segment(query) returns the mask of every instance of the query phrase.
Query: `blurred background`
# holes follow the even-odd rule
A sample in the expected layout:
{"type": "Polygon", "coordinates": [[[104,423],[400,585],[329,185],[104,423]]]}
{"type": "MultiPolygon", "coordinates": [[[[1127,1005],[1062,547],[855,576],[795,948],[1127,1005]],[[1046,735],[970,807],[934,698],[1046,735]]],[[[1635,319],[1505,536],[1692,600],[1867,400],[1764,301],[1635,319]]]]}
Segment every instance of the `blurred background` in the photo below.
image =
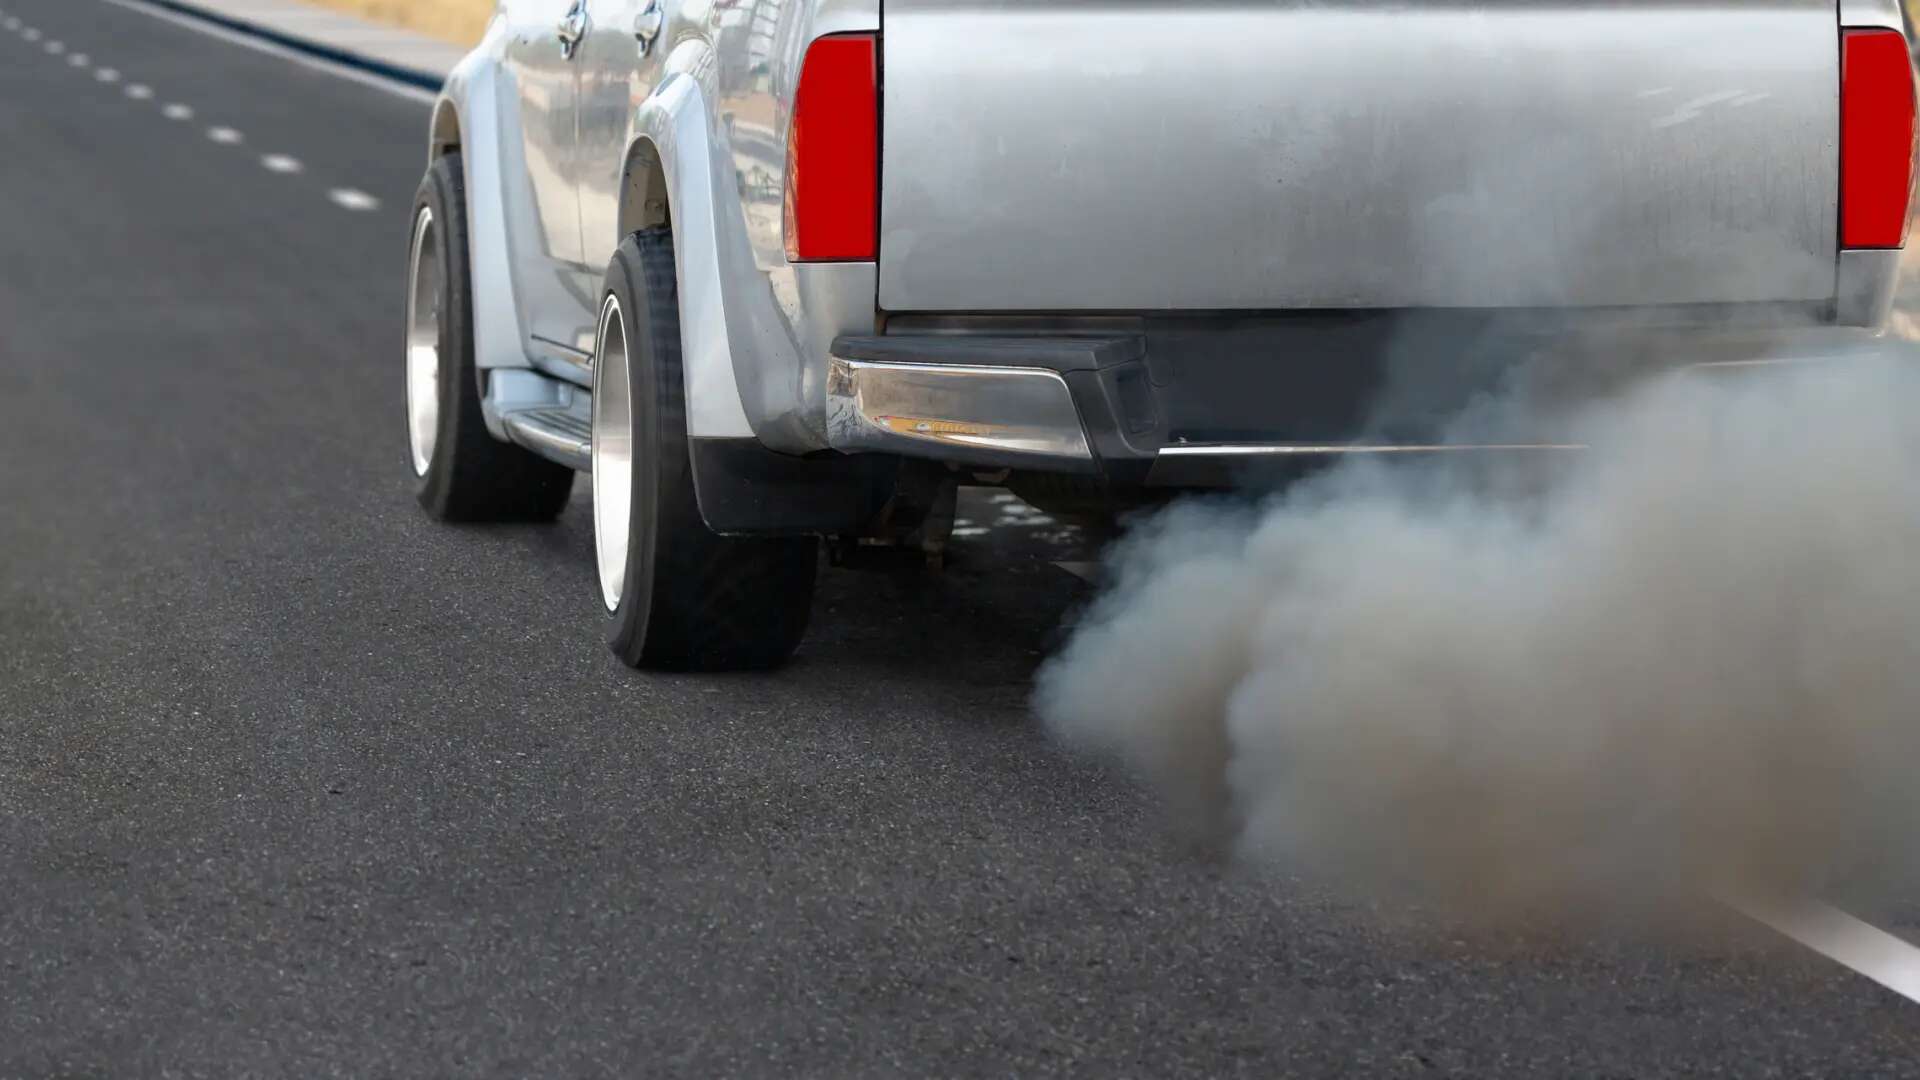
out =
{"type": "Polygon", "coordinates": [[[495,9],[494,0],[309,0],[316,4],[385,23],[421,32],[458,44],[471,44],[478,41],[495,9]]]}

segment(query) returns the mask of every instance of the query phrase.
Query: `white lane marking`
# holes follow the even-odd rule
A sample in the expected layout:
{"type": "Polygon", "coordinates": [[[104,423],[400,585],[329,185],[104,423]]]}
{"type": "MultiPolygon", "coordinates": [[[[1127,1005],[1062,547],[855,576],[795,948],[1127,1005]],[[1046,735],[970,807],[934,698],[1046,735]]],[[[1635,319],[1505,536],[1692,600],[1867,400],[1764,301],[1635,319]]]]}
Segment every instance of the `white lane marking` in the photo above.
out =
{"type": "Polygon", "coordinates": [[[230,127],[216,126],[208,129],[207,134],[208,138],[217,143],[225,145],[234,145],[243,141],[244,137],[242,133],[230,127]]]}
{"type": "Polygon", "coordinates": [[[86,67],[90,62],[90,58],[87,54],[81,53],[74,53],[69,55],[68,61],[72,66],[79,67],[86,67]]]}
{"type": "Polygon", "coordinates": [[[261,157],[261,164],[269,171],[281,174],[294,174],[302,172],[304,168],[303,164],[296,158],[282,154],[271,154],[261,157]]]}
{"type": "Polygon", "coordinates": [[[5,19],[6,30],[15,31],[21,28],[21,21],[16,17],[10,16],[5,19]]]}
{"type": "Polygon", "coordinates": [[[127,97],[137,100],[149,100],[153,95],[151,88],[143,84],[129,84],[124,90],[127,97]]]}
{"type": "Polygon", "coordinates": [[[99,81],[110,83],[117,81],[120,77],[119,71],[111,68],[101,68],[96,70],[95,76],[99,81]]]}
{"type": "Polygon", "coordinates": [[[49,42],[45,46],[45,50],[50,54],[57,55],[65,51],[65,44],[57,39],[49,42]]]}
{"type": "Polygon", "coordinates": [[[355,211],[370,211],[380,208],[379,200],[373,196],[356,189],[340,188],[329,192],[330,200],[341,207],[355,211]]]}
{"type": "Polygon", "coordinates": [[[171,120],[182,121],[191,119],[195,114],[191,107],[184,104],[175,103],[165,106],[162,115],[171,120]]]}
{"type": "Polygon", "coordinates": [[[40,30],[29,27],[23,31],[23,35],[24,39],[30,42],[38,41],[42,35],[40,30]]]}
{"type": "Polygon", "coordinates": [[[420,102],[431,104],[437,100],[436,94],[423,88],[314,56],[173,11],[152,6],[137,0],[105,0],[111,4],[179,25],[227,42],[274,55],[308,67],[420,102]]]}
{"type": "Polygon", "coordinates": [[[1810,901],[1795,903],[1727,900],[1730,907],[1910,1000],[1920,1003],[1920,948],[1826,904],[1810,901]]]}

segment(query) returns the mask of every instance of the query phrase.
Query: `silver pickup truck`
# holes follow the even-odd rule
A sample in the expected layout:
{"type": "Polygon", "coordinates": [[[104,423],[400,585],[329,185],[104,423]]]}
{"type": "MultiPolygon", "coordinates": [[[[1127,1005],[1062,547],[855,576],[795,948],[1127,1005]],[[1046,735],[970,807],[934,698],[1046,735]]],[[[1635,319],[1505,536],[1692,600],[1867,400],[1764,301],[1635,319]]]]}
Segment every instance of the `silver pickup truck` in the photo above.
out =
{"type": "Polygon", "coordinates": [[[1500,374],[1489,361],[1611,331],[1717,334],[1748,326],[1878,327],[1886,320],[1906,235],[1914,172],[1914,73],[1896,0],[1758,0],[1535,3],[1528,0],[504,0],[483,42],[454,72],[436,106],[411,235],[406,378],[409,446],[420,502],[439,520],[551,520],[568,500],[576,470],[590,472],[598,572],[614,653],[631,665],[666,669],[767,667],[790,657],[805,630],[822,537],[842,541],[938,530],[957,483],[1003,484],[1042,506],[1093,513],[1171,490],[1243,480],[1253,465],[1299,465],[1357,453],[1453,449],[1435,424],[1500,374]]]}

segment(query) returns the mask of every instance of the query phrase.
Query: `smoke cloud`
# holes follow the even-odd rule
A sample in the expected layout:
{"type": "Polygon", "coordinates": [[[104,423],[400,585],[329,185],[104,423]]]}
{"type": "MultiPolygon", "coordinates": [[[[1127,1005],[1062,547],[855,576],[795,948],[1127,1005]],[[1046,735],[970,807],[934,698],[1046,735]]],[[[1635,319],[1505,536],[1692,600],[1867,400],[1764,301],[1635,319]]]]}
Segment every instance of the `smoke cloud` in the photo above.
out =
{"type": "Polygon", "coordinates": [[[1351,462],[1260,504],[1190,500],[1137,525],[1111,556],[1112,582],[1038,680],[1037,711],[1066,745],[1126,764],[1242,857],[1488,911],[1576,894],[1585,900],[1704,888],[1814,888],[1829,874],[1872,872],[1910,848],[1920,725],[1920,375],[1889,348],[1849,361],[1657,376],[1556,417],[1555,426],[1589,449],[1540,457],[1351,462]]]}

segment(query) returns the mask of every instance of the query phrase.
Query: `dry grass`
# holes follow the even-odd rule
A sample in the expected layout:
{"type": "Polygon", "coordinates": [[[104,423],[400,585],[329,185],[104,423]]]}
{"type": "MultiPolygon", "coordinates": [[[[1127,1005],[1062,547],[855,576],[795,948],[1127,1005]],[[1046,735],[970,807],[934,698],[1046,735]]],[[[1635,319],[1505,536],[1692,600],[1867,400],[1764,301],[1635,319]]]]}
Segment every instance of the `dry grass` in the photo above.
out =
{"type": "Polygon", "coordinates": [[[456,43],[469,45],[478,42],[496,7],[495,0],[308,0],[316,4],[424,33],[456,43]]]}

